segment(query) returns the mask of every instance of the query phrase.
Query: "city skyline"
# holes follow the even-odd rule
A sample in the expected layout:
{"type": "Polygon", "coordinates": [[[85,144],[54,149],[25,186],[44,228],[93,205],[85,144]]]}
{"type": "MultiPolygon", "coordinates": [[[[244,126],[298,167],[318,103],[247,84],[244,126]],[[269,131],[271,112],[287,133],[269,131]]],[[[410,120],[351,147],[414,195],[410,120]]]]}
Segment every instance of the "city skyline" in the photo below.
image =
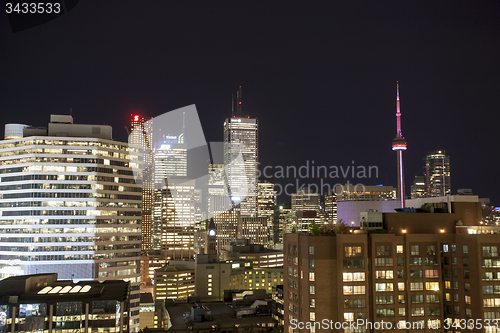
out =
{"type": "Polygon", "coordinates": [[[358,3],[307,4],[303,6],[272,4],[197,5],[157,3],[141,8],[127,4],[110,1],[100,4],[80,3],[60,18],[28,30],[12,33],[5,12],[0,13],[1,66],[2,76],[0,106],[4,123],[26,122],[34,126],[44,125],[47,113],[65,114],[72,108],[75,117],[83,122],[113,125],[115,139],[124,142],[131,112],[151,117],[192,104],[197,106],[207,142],[222,141],[221,129],[223,120],[231,115],[231,94],[240,84],[245,92],[246,111],[259,120],[259,141],[267,143],[260,147],[259,160],[263,165],[302,165],[309,159],[320,165],[350,165],[352,160],[361,165],[378,165],[380,175],[368,184],[397,185],[393,153],[387,148],[394,136],[394,83],[399,80],[405,137],[411,144],[404,155],[406,196],[412,179],[421,173],[421,158],[431,151],[444,149],[453,161],[453,192],[460,188],[471,188],[473,193],[500,203],[496,173],[499,157],[488,147],[495,142],[499,84],[497,78],[500,73],[496,60],[500,54],[499,32],[500,10],[498,5],[487,1],[449,5],[445,2],[424,4],[358,3]],[[469,161],[481,161],[481,172],[469,161]]]}

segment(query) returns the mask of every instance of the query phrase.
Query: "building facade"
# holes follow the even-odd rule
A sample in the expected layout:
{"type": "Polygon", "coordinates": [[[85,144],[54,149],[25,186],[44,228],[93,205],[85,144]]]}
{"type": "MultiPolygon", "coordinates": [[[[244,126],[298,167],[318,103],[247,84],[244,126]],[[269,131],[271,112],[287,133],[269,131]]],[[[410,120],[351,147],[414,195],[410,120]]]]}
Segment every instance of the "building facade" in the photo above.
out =
{"type": "Polygon", "coordinates": [[[0,277],[5,278],[10,276],[49,273],[57,273],[61,279],[94,280],[101,281],[123,279],[132,282],[132,297],[132,331],[138,326],[139,286],[140,279],[141,219],[142,190],[135,182],[128,144],[111,140],[111,130],[110,126],[73,124],[71,116],[51,115],[51,122],[47,128],[26,128],[24,134],[32,132],[38,135],[0,141],[0,203],[2,207],[0,218],[0,277]]]}
{"type": "Polygon", "coordinates": [[[257,198],[258,210],[258,217],[266,219],[265,225],[266,224],[265,228],[268,232],[268,236],[267,245],[271,247],[277,242],[277,238],[274,233],[274,210],[276,203],[276,193],[274,189],[274,180],[269,178],[260,178],[258,182],[258,194],[257,198]]]}
{"type": "Polygon", "coordinates": [[[350,234],[338,234],[329,236],[300,234],[285,234],[286,259],[284,269],[285,275],[284,292],[285,332],[372,332],[381,327],[386,328],[379,331],[390,331],[400,327],[409,331],[456,332],[465,331],[459,326],[470,325],[469,319],[492,323],[477,332],[497,332],[494,322],[500,318],[500,303],[498,282],[500,278],[500,262],[498,255],[500,227],[490,227],[457,225],[456,220],[437,218],[434,222],[421,226],[428,214],[410,213],[411,217],[406,220],[405,213],[393,213],[390,220],[384,219],[385,232],[371,233],[360,231],[350,234]],[[363,323],[352,328],[349,323],[359,321],[363,323]],[[334,324],[321,325],[324,319],[334,324]],[[309,327],[296,324],[310,322],[309,327]],[[385,326],[379,326],[383,319],[385,326]]]}
{"type": "MultiPolygon", "coordinates": [[[[152,167],[153,171],[152,176],[153,181],[152,204],[152,248],[155,250],[165,249],[167,245],[165,242],[166,238],[165,232],[165,228],[168,223],[167,220],[175,220],[177,215],[182,214],[182,212],[176,213],[176,208],[182,206],[182,201],[184,197],[180,198],[175,197],[177,193],[184,193],[183,186],[179,187],[187,176],[187,146],[185,142],[183,133],[177,136],[166,136],[162,138],[162,143],[154,149],[152,167]]],[[[194,200],[191,201],[193,214],[192,219],[194,224],[194,200]]],[[[193,187],[191,191],[195,191],[193,187]]],[[[191,193],[192,197],[195,194],[191,193]]],[[[190,184],[185,186],[192,186],[190,184]]],[[[169,244],[175,246],[175,244],[169,244]]]]}
{"type": "Polygon", "coordinates": [[[439,150],[428,154],[423,160],[423,169],[425,181],[426,193],[427,197],[443,196],[451,194],[450,167],[450,158],[446,155],[444,150],[439,150]]]}
{"type": "Polygon", "coordinates": [[[258,148],[258,123],[256,118],[237,117],[227,118],[224,124],[224,161],[231,200],[237,205],[242,217],[256,217],[258,212],[257,199],[258,148]]]}
{"type": "Polygon", "coordinates": [[[415,176],[415,177],[411,185],[411,199],[425,198],[426,196],[426,191],[425,180],[423,176],[415,176]]]}
{"type": "Polygon", "coordinates": [[[153,187],[153,175],[152,160],[153,156],[152,152],[153,144],[153,119],[148,119],[136,114],[131,114],[131,133],[129,136],[129,143],[142,149],[143,162],[142,183],[142,200],[141,243],[141,247],[144,251],[152,248],[152,228],[153,226],[152,221],[153,187]]]}
{"type": "Polygon", "coordinates": [[[155,285],[154,290],[155,296],[155,300],[159,300],[172,299],[172,300],[185,299],[195,295],[195,261],[180,261],[174,260],[169,262],[169,265],[163,267],[163,268],[155,270],[154,274],[155,276],[155,285]]]}
{"type": "Polygon", "coordinates": [[[78,282],[57,280],[57,273],[10,277],[0,281],[0,332],[105,332],[128,333],[134,331],[129,324],[130,312],[130,283],[121,280],[100,282],[94,281],[84,281],[78,282]]]}

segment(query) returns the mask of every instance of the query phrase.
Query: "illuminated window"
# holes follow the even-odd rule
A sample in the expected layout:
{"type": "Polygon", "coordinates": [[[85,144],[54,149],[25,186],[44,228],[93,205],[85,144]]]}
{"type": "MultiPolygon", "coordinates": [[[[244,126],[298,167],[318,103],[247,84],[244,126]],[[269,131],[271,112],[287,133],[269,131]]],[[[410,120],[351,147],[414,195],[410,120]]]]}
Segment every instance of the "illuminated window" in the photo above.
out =
{"type": "Polygon", "coordinates": [[[359,246],[347,246],[349,247],[345,247],[345,257],[360,257],[362,256],[361,247],[359,246]]]}
{"type": "Polygon", "coordinates": [[[425,277],[428,278],[438,278],[438,270],[426,270],[425,273],[425,277]]]}
{"type": "Polygon", "coordinates": [[[426,290],[433,291],[438,291],[439,289],[439,282],[426,282],[426,290]]]}
{"type": "Polygon", "coordinates": [[[62,288],[62,286],[58,286],[54,287],[51,291],[50,289],[49,294],[54,294],[59,292],[62,288]]]}
{"type": "Polygon", "coordinates": [[[498,257],[498,247],[496,246],[482,246],[483,257],[498,257]]]}
{"type": "Polygon", "coordinates": [[[354,321],[354,313],[352,312],[345,312],[344,315],[344,321],[354,321]]]}
{"type": "Polygon", "coordinates": [[[396,245],[396,251],[398,254],[402,254],[403,252],[403,245],[396,245]]]}
{"type": "Polygon", "coordinates": [[[53,288],[49,286],[48,286],[44,288],[37,293],[39,294],[46,294],[53,288]]]}

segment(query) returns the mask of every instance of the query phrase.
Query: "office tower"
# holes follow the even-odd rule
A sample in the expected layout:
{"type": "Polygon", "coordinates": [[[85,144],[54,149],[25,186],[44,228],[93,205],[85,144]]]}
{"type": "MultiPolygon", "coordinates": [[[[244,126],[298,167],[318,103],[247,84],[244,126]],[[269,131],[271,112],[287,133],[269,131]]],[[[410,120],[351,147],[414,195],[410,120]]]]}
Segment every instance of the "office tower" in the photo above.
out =
{"type": "Polygon", "coordinates": [[[336,223],[337,221],[337,197],[333,189],[329,193],[325,193],[324,196],[324,211],[326,219],[326,222],[331,223],[336,223]]]}
{"type": "MultiPolygon", "coordinates": [[[[240,220],[240,213],[234,207],[228,195],[225,170],[224,164],[211,164],[209,167],[209,176],[207,202],[207,209],[208,215],[213,217],[210,221],[215,225],[215,234],[211,239],[215,237],[216,243],[216,253],[217,253],[224,248],[225,244],[237,237],[238,224],[240,220]]],[[[211,230],[205,229],[205,233],[211,230]]]]}
{"type": "Polygon", "coordinates": [[[267,178],[260,178],[258,182],[257,202],[258,206],[258,217],[266,219],[265,228],[268,233],[268,245],[272,247],[276,241],[275,240],[274,227],[273,223],[274,215],[274,209],[276,202],[276,193],[274,189],[274,180],[267,178]]]}
{"type": "Polygon", "coordinates": [[[309,188],[305,187],[296,193],[292,194],[291,203],[291,208],[292,212],[303,211],[314,211],[319,212],[320,206],[320,193],[313,193],[309,188]]]}
{"type": "Polygon", "coordinates": [[[283,234],[285,233],[286,223],[291,217],[291,207],[290,203],[285,203],[278,206],[276,206],[275,219],[275,239],[277,239],[276,243],[281,244],[283,244],[283,234]]]}
{"type": "MultiPolygon", "coordinates": [[[[181,184],[187,176],[187,146],[184,139],[184,135],[182,132],[179,136],[165,135],[161,138],[161,143],[154,149],[153,154],[152,176],[153,182],[152,227],[152,248],[156,250],[165,249],[166,244],[161,242],[165,241],[165,222],[163,218],[176,219],[173,217],[164,216],[165,211],[175,213],[175,210],[167,209],[163,205],[168,202],[171,203],[179,203],[166,187],[170,186],[173,180],[177,184],[181,184]],[[166,200],[165,195],[171,199],[166,200]]],[[[176,188],[170,188],[177,193],[184,193],[183,191],[177,192],[176,188]]],[[[194,200],[189,201],[194,205],[194,200]]],[[[192,221],[194,224],[194,215],[192,221]]]]}
{"type": "MultiPolygon", "coordinates": [[[[71,116],[51,115],[48,128],[25,128],[24,137],[0,141],[0,201],[1,209],[0,224],[5,225],[0,234],[0,277],[5,278],[10,276],[49,273],[57,273],[60,279],[93,280],[105,281],[120,278],[131,282],[133,287],[138,288],[139,283],[142,189],[135,183],[128,144],[111,140],[111,126],[74,124],[71,116]],[[27,133],[38,133],[31,137],[27,133]]],[[[139,290],[132,289],[132,308],[139,310],[139,290]]],[[[138,314],[130,319],[138,319],[138,314]]]]}
{"type": "Polygon", "coordinates": [[[272,316],[273,318],[278,324],[279,325],[284,327],[285,323],[284,316],[284,304],[283,285],[276,285],[278,286],[272,288],[272,296],[273,304],[272,316]]]}
{"type": "Polygon", "coordinates": [[[225,212],[232,207],[231,201],[228,196],[228,190],[226,184],[225,171],[224,164],[211,164],[208,171],[209,177],[207,193],[207,211],[209,216],[215,217],[225,212]]]}
{"type": "Polygon", "coordinates": [[[392,144],[392,150],[397,151],[397,164],[398,186],[397,196],[400,200],[400,208],[405,208],[405,199],[404,176],[404,170],[403,165],[402,152],[407,149],[407,143],[404,137],[402,136],[401,123],[400,101],[399,94],[399,83],[397,83],[397,111],[396,115],[397,119],[397,135],[392,144]]]}
{"type": "Polygon", "coordinates": [[[167,259],[190,259],[194,258],[195,213],[195,184],[194,180],[178,179],[166,179],[167,184],[162,188],[161,193],[162,202],[161,203],[161,249],[167,259]]]}
{"type": "Polygon", "coordinates": [[[237,96],[236,114],[233,107],[233,114],[231,118],[227,118],[224,124],[224,164],[226,168],[227,181],[229,188],[229,194],[233,203],[235,204],[243,217],[257,217],[257,183],[258,161],[258,124],[256,118],[245,117],[242,112],[242,107],[241,86],[237,96]]]}
{"type": "MultiPolygon", "coordinates": [[[[498,319],[500,303],[497,284],[500,279],[500,273],[498,267],[499,227],[475,225],[457,225],[456,219],[467,215],[469,206],[457,204],[457,213],[383,213],[385,233],[368,233],[362,229],[351,234],[322,235],[285,234],[285,255],[289,258],[284,262],[285,281],[284,288],[285,332],[311,332],[293,325],[299,322],[315,322],[319,324],[325,319],[337,327],[315,327],[315,332],[375,332],[375,322],[379,326],[382,320],[396,330],[396,324],[416,332],[444,331],[444,324],[455,324],[464,318],[486,320],[498,319]],[[364,324],[352,327],[351,322],[364,319],[364,324]]],[[[386,332],[390,330],[389,326],[384,326],[386,332]]],[[[485,332],[497,332],[493,329],[485,332]]]]}
{"type": "Polygon", "coordinates": [[[217,250],[218,254],[224,248],[227,243],[236,239],[236,238],[240,238],[238,232],[242,233],[241,232],[241,219],[240,212],[236,209],[232,208],[214,217],[214,223],[216,227],[216,232],[217,250]]]}
{"type": "Polygon", "coordinates": [[[246,239],[255,244],[259,244],[263,245],[267,247],[273,247],[269,239],[270,228],[268,223],[268,219],[264,217],[242,217],[239,221],[237,228],[237,234],[236,238],[241,239],[246,239]]]}
{"type": "Polygon", "coordinates": [[[423,168],[425,181],[426,193],[427,197],[433,197],[451,194],[450,173],[450,161],[449,156],[446,156],[444,150],[439,150],[429,153],[423,160],[423,168]]]}
{"type": "Polygon", "coordinates": [[[141,249],[147,250],[152,248],[152,204],[153,194],[152,171],[152,161],[153,127],[153,120],[151,119],[144,118],[137,114],[131,114],[131,133],[129,137],[129,144],[142,147],[143,157],[142,190],[142,215],[141,232],[142,236],[141,241],[141,249]]]}
{"type": "Polygon", "coordinates": [[[158,147],[154,149],[154,180],[155,188],[160,187],[164,184],[165,179],[169,179],[174,178],[174,179],[185,178],[187,177],[187,146],[184,139],[184,134],[182,132],[179,136],[164,135],[161,142],[158,147]]]}
{"type": "Polygon", "coordinates": [[[411,185],[411,199],[425,198],[426,197],[426,193],[425,180],[423,176],[415,176],[415,177],[411,185]]]}
{"type": "Polygon", "coordinates": [[[292,194],[291,203],[291,218],[289,222],[288,228],[297,232],[308,232],[311,223],[321,223],[320,208],[320,193],[314,193],[308,188],[303,188],[297,193],[292,194]]]}

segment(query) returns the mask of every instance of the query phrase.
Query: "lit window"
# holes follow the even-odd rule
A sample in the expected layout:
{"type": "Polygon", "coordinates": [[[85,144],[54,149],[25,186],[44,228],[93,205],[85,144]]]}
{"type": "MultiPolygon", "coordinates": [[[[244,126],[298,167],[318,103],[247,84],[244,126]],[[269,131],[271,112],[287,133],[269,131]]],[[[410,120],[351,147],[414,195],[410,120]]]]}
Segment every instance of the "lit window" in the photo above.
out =
{"type": "Polygon", "coordinates": [[[89,285],[85,285],[80,291],[81,293],[85,293],[89,291],[91,288],[91,286],[89,285]]]}
{"type": "Polygon", "coordinates": [[[82,286],[81,286],[77,285],[79,286],[75,286],[68,292],[71,293],[76,293],[80,291],[81,288],[82,290],[82,286]]]}
{"type": "Polygon", "coordinates": [[[439,289],[439,282],[426,282],[426,290],[434,291],[438,291],[439,289]]]}
{"type": "Polygon", "coordinates": [[[54,294],[59,292],[63,287],[61,286],[58,286],[54,287],[51,291],[50,289],[49,294],[54,294]]]}
{"type": "Polygon", "coordinates": [[[348,246],[350,247],[345,247],[345,256],[348,257],[361,257],[362,255],[360,246],[348,246]]]}
{"type": "Polygon", "coordinates": [[[348,312],[344,313],[344,321],[354,321],[354,313],[352,312],[348,312]]]}
{"type": "Polygon", "coordinates": [[[60,289],[59,293],[68,293],[72,288],[72,286],[65,286],[61,291],[60,289]]]}
{"type": "Polygon", "coordinates": [[[39,294],[46,294],[53,288],[49,286],[48,286],[44,288],[37,293],[39,294]]]}

